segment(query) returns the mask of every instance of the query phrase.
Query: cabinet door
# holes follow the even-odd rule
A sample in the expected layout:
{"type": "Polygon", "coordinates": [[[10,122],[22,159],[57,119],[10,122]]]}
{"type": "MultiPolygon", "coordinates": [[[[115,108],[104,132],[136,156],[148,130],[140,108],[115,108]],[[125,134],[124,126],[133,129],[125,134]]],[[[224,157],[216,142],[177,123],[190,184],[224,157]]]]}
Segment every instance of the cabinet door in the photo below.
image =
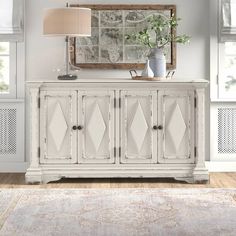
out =
{"type": "Polygon", "coordinates": [[[79,163],[114,163],[114,139],[115,137],[114,132],[115,128],[114,117],[114,91],[79,91],[79,124],[82,129],[78,131],[79,137],[79,144],[78,148],[79,156],[79,163]]]}
{"type": "Polygon", "coordinates": [[[121,130],[121,163],[157,163],[157,130],[153,130],[153,126],[157,125],[157,91],[138,91],[121,91],[121,112],[120,116],[121,130]]]}
{"type": "Polygon", "coordinates": [[[164,128],[158,131],[158,161],[161,163],[194,163],[194,91],[182,91],[162,91],[158,92],[158,115],[160,123],[159,124],[164,128]]]}
{"type": "Polygon", "coordinates": [[[76,163],[77,157],[77,133],[71,127],[77,124],[77,91],[42,91],[40,97],[41,102],[40,115],[40,124],[41,128],[40,135],[41,150],[40,161],[42,163],[76,163]]]}

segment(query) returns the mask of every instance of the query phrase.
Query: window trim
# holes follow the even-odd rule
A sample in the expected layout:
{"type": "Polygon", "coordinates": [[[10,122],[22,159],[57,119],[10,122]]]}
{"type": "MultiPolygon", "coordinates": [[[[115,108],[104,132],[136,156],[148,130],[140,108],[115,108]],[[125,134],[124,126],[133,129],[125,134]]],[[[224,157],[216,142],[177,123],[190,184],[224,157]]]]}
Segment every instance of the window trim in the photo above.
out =
{"type": "Polygon", "coordinates": [[[228,99],[225,97],[221,95],[223,95],[222,92],[222,86],[224,86],[223,82],[224,80],[224,66],[223,66],[225,63],[224,56],[225,44],[223,43],[218,42],[218,84],[217,88],[218,99],[228,99]]]}
{"type": "Polygon", "coordinates": [[[17,79],[17,43],[15,42],[8,42],[10,43],[9,54],[9,69],[10,67],[9,76],[9,92],[5,94],[1,94],[0,92],[0,99],[16,98],[17,96],[16,77],[17,79]]]}
{"type": "Polygon", "coordinates": [[[224,55],[224,43],[221,43],[219,39],[220,38],[219,33],[219,28],[221,10],[220,5],[220,0],[210,0],[210,14],[209,12],[210,18],[210,63],[209,61],[210,67],[210,74],[209,72],[210,80],[210,101],[213,103],[229,102],[230,103],[236,102],[236,98],[224,98],[224,96],[220,96],[220,91],[219,90],[220,88],[222,72],[220,70],[220,65],[222,56],[222,52],[224,55]]]}

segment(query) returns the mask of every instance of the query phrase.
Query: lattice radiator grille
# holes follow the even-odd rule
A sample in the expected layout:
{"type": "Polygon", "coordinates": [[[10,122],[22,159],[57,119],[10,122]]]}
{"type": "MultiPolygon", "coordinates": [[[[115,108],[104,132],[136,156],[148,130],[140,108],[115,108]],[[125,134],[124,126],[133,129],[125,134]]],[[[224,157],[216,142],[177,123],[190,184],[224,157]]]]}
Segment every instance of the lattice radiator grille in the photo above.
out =
{"type": "Polygon", "coordinates": [[[1,108],[0,111],[0,155],[12,155],[16,154],[17,148],[17,138],[16,129],[17,121],[16,116],[17,118],[17,112],[15,108],[1,108]]]}
{"type": "Polygon", "coordinates": [[[236,153],[236,108],[218,108],[218,153],[221,154],[232,154],[236,153]]]}

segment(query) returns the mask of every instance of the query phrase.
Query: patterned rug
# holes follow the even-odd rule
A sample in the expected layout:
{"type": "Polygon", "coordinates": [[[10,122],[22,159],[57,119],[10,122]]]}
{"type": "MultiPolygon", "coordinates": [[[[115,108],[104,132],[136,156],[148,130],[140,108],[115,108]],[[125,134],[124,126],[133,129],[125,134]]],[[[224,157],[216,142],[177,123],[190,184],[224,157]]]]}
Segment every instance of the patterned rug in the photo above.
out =
{"type": "Polygon", "coordinates": [[[181,235],[179,236],[195,235],[199,236],[236,235],[236,189],[89,189],[6,189],[0,189],[0,236],[21,236],[71,236],[75,235],[84,236],[161,236],[181,235]]]}

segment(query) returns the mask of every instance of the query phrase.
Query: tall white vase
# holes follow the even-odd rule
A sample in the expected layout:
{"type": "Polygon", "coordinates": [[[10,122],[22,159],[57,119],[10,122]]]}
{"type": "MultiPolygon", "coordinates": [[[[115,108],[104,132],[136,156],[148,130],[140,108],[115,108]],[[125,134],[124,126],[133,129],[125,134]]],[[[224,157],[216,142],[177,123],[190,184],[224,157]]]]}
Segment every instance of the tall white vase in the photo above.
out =
{"type": "Polygon", "coordinates": [[[155,77],[162,77],[162,78],[166,77],[166,59],[162,49],[157,48],[153,48],[149,56],[150,66],[153,72],[155,77]]]}
{"type": "Polygon", "coordinates": [[[149,60],[147,60],[146,63],[145,67],[142,73],[142,75],[143,77],[152,78],[154,77],[154,74],[151,68],[150,69],[149,60]]]}

